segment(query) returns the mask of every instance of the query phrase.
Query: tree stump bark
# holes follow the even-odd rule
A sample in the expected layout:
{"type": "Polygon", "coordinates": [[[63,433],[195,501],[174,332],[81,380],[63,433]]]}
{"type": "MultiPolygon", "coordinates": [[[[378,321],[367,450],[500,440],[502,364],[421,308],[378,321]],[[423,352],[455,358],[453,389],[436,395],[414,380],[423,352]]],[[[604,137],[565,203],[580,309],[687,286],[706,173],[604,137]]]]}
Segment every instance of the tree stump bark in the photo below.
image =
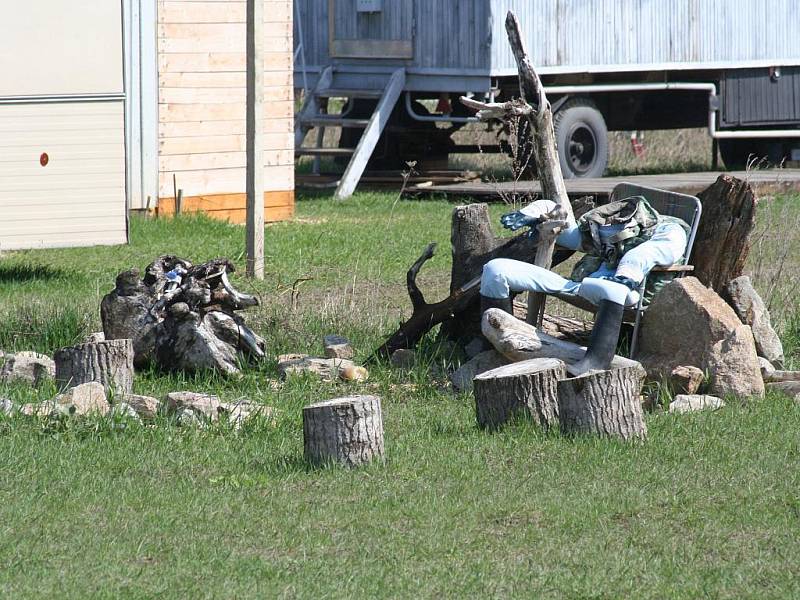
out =
{"type": "Polygon", "coordinates": [[[718,292],[722,291],[729,281],[742,275],[744,267],[750,248],[750,236],[755,224],[755,213],[757,202],[749,183],[727,175],[720,175],[714,184],[698,194],[702,204],[702,214],[697,233],[690,262],[694,267],[693,275],[699,279],[702,283],[718,292]]]}
{"type": "Polygon", "coordinates": [[[375,396],[364,395],[339,398],[306,406],[303,411],[304,450],[306,458],[313,466],[333,462],[352,467],[367,463],[384,455],[383,427],[380,398],[375,396]]]}
{"type": "Polygon", "coordinates": [[[54,354],[55,368],[55,379],[63,387],[67,388],[93,381],[102,383],[106,390],[110,390],[119,395],[129,394],[132,390],[134,371],[133,361],[134,355],[132,339],[116,339],[100,342],[88,343],[60,349],[54,354]]]}
{"type": "Polygon", "coordinates": [[[635,366],[609,370],[591,372],[575,378],[563,379],[557,383],[561,429],[566,433],[576,432],[597,434],[603,436],[619,437],[625,440],[644,439],[647,433],[647,429],[643,419],[640,397],[645,371],[638,362],[635,366]]]}
{"type": "Polygon", "coordinates": [[[557,381],[566,377],[565,364],[559,359],[543,358],[518,362],[491,370],[478,375],[472,380],[476,406],[476,416],[479,427],[486,429],[496,429],[518,415],[529,415],[535,423],[547,429],[559,424],[559,415],[557,389],[557,381]]]}

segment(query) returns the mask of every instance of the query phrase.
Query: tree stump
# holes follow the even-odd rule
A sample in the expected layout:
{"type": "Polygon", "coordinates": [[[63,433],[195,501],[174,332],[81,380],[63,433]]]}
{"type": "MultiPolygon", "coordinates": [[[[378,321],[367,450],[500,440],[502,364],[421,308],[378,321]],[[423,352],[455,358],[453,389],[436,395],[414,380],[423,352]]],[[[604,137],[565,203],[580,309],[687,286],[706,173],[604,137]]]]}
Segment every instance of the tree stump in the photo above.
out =
{"type": "Polygon", "coordinates": [[[111,390],[117,395],[129,394],[132,390],[134,372],[133,361],[134,355],[132,339],[116,339],[101,342],[87,343],[60,349],[54,354],[55,368],[55,379],[63,387],[67,388],[94,381],[102,383],[106,390],[111,390]]]}
{"type": "Polygon", "coordinates": [[[757,201],[749,183],[727,175],[720,175],[714,184],[698,194],[703,210],[691,256],[690,264],[694,265],[694,275],[706,286],[721,292],[730,281],[742,275],[750,247],[750,235],[755,225],[755,216],[757,201]]]}
{"type": "Polygon", "coordinates": [[[331,462],[335,462],[351,467],[370,462],[374,458],[382,458],[384,454],[383,428],[380,397],[368,395],[339,398],[307,406],[303,410],[304,449],[306,459],[315,466],[331,462]]]}
{"type": "Polygon", "coordinates": [[[557,391],[557,381],[566,377],[566,366],[561,360],[549,358],[541,358],[514,363],[491,370],[478,375],[472,380],[476,405],[476,416],[479,427],[486,429],[497,429],[515,416],[527,414],[539,425],[545,428],[559,425],[559,413],[557,391]]]}
{"type": "Polygon", "coordinates": [[[637,438],[644,439],[647,433],[647,429],[643,419],[640,397],[645,371],[638,362],[635,366],[587,373],[578,377],[563,379],[558,382],[559,415],[562,430],[566,433],[577,432],[619,437],[626,440],[637,438]]]}

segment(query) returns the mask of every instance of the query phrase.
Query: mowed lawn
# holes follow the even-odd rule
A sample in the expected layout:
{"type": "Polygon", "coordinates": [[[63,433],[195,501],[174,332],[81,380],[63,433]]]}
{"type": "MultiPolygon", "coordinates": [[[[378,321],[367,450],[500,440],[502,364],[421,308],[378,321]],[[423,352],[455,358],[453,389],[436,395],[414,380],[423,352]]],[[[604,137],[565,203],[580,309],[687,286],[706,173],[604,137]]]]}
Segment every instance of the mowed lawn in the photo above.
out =
{"type": "MultiPolygon", "coordinates": [[[[450,267],[449,230],[452,205],[442,201],[399,201],[391,194],[360,194],[340,204],[326,198],[301,198],[295,221],[267,227],[267,279],[256,284],[237,274],[233,279],[240,289],[260,294],[263,303],[246,318],[269,343],[269,360],[247,371],[241,379],[140,373],[134,391],[157,396],[176,390],[209,391],[229,400],[248,398],[277,408],[277,423],[256,421],[237,433],[220,426],[206,430],[179,429],[164,419],[156,428],[118,427],[106,420],[90,420],[56,428],[18,417],[0,419],[0,594],[4,597],[246,598],[499,597],[554,598],[790,598],[800,596],[800,406],[777,394],[747,403],[731,402],[719,412],[689,415],[647,414],[649,439],[642,444],[543,433],[524,421],[493,434],[476,429],[472,396],[452,393],[443,374],[462,359],[458,352],[428,336],[421,346],[418,365],[407,373],[372,364],[368,383],[324,383],[307,377],[278,381],[275,356],[289,351],[321,355],[324,333],[348,335],[363,360],[409,311],[403,274],[429,241],[440,242],[438,255],[423,268],[420,284],[432,302],[447,293],[450,267]],[[387,461],[357,470],[308,468],[302,458],[301,408],[308,403],[355,393],[373,393],[382,397],[387,461]]],[[[135,266],[142,268],[160,253],[173,253],[198,261],[226,255],[244,268],[244,229],[186,216],[175,220],[132,219],[130,246],[8,253],[0,255],[0,349],[53,351],[99,329],[99,300],[112,288],[116,272],[135,266]]],[[[800,258],[794,226],[800,214],[797,196],[764,201],[750,266],[760,290],[772,300],[792,367],[796,364],[797,310],[791,299],[800,258]]],[[[53,397],[54,387],[3,386],[0,394],[21,403],[53,397]]]]}

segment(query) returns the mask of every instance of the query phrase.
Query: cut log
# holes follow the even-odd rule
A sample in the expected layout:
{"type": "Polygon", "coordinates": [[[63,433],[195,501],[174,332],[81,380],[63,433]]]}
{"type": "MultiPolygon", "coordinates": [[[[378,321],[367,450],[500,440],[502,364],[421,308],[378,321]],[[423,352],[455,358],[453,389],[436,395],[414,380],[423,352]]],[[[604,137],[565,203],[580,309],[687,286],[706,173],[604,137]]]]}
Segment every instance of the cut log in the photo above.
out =
{"type": "Polygon", "coordinates": [[[699,225],[690,262],[694,267],[693,275],[708,287],[721,292],[728,283],[742,274],[750,248],[749,238],[755,223],[756,199],[749,183],[727,175],[720,175],[714,184],[698,194],[703,212],[699,225]]]}
{"type": "Polygon", "coordinates": [[[559,416],[557,390],[557,381],[566,377],[565,363],[557,359],[543,358],[519,362],[497,368],[477,375],[473,382],[473,386],[476,405],[476,416],[479,427],[486,429],[497,429],[518,415],[528,415],[539,425],[547,429],[559,424],[559,416]]]}
{"type": "MultiPolygon", "coordinates": [[[[566,363],[568,372],[571,365],[581,360],[586,352],[585,347],[551,336],[529,324],[498,309],[489,309],[484,313],[482,321],[482,332],[496,350],[513,362],[537,358],[558,358],[566,363]]],[[[638,362],[615,354],[610,365],[612,369],[639,366],[638,362]]]]}
{"type": "Polygon", "coordinates": [[[133,362],[134,356],[132,339],[116,339],[100,342],[83,344],[75,346],[62,348],[55,353],[55,379],[63,389],[94,381],[103,384],[105,389],[119,395],[129,394],[132,389],[134,370],[133,362]]]}
{"type": "Polygon", "coordinates": [[[619,437],[625,440],[644,439],[648,431],[644,422],[640,398],[645,372],[638,363],[630,367],[591,372],[574,378],[563,379],[557,383],[559,404],[559,414],[562,431],[566,433],[590,433],[602,436],[619,437]]]}
{"type": "Polygon", "coordinates": [[[384,458],[383,428],[380,397],[363,395],[339,398],[307,406],[303,410],[304,451],[306,459],[314,466],[332,462],[352,467],[367,463],[376,458],[384,458]]]}

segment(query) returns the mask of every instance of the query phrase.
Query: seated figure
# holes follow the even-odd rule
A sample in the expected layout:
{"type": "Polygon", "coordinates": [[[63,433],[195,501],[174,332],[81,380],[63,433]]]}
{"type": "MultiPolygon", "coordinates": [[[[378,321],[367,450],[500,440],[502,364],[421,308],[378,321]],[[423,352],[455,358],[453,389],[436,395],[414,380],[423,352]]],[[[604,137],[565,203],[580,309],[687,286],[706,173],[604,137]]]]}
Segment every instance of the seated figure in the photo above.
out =
{"type": "MultiPolygon", "coordinates": [[[[556,243],[565,248],[584,252],[585,256],[576,265],[569,279],[549,270],[525,262],[509,259],[495,259],[484,265],[481,281],[481,311],[494,307],[512,313],[511,294],[525,291],[580,296],[598,306],[587,352],[582,360],[569,369],[574,374],[608,368],[616,348],[625,307],[637,304],[642,293],[642,282],[654,266],[669,266],[681,261],[686,246],[689,226],[680,219],[657,213],[642,196],[635,196],[595,208],[584,215],[576,222],[572,219],[557,237],[556,243]]],[[[533,237],[537,234],[536,227],[556,205],[552,200],[539,200],[518,211],[502,215],[501,222],[504,227],[515,230],[528,226],[533,237]]]]}

